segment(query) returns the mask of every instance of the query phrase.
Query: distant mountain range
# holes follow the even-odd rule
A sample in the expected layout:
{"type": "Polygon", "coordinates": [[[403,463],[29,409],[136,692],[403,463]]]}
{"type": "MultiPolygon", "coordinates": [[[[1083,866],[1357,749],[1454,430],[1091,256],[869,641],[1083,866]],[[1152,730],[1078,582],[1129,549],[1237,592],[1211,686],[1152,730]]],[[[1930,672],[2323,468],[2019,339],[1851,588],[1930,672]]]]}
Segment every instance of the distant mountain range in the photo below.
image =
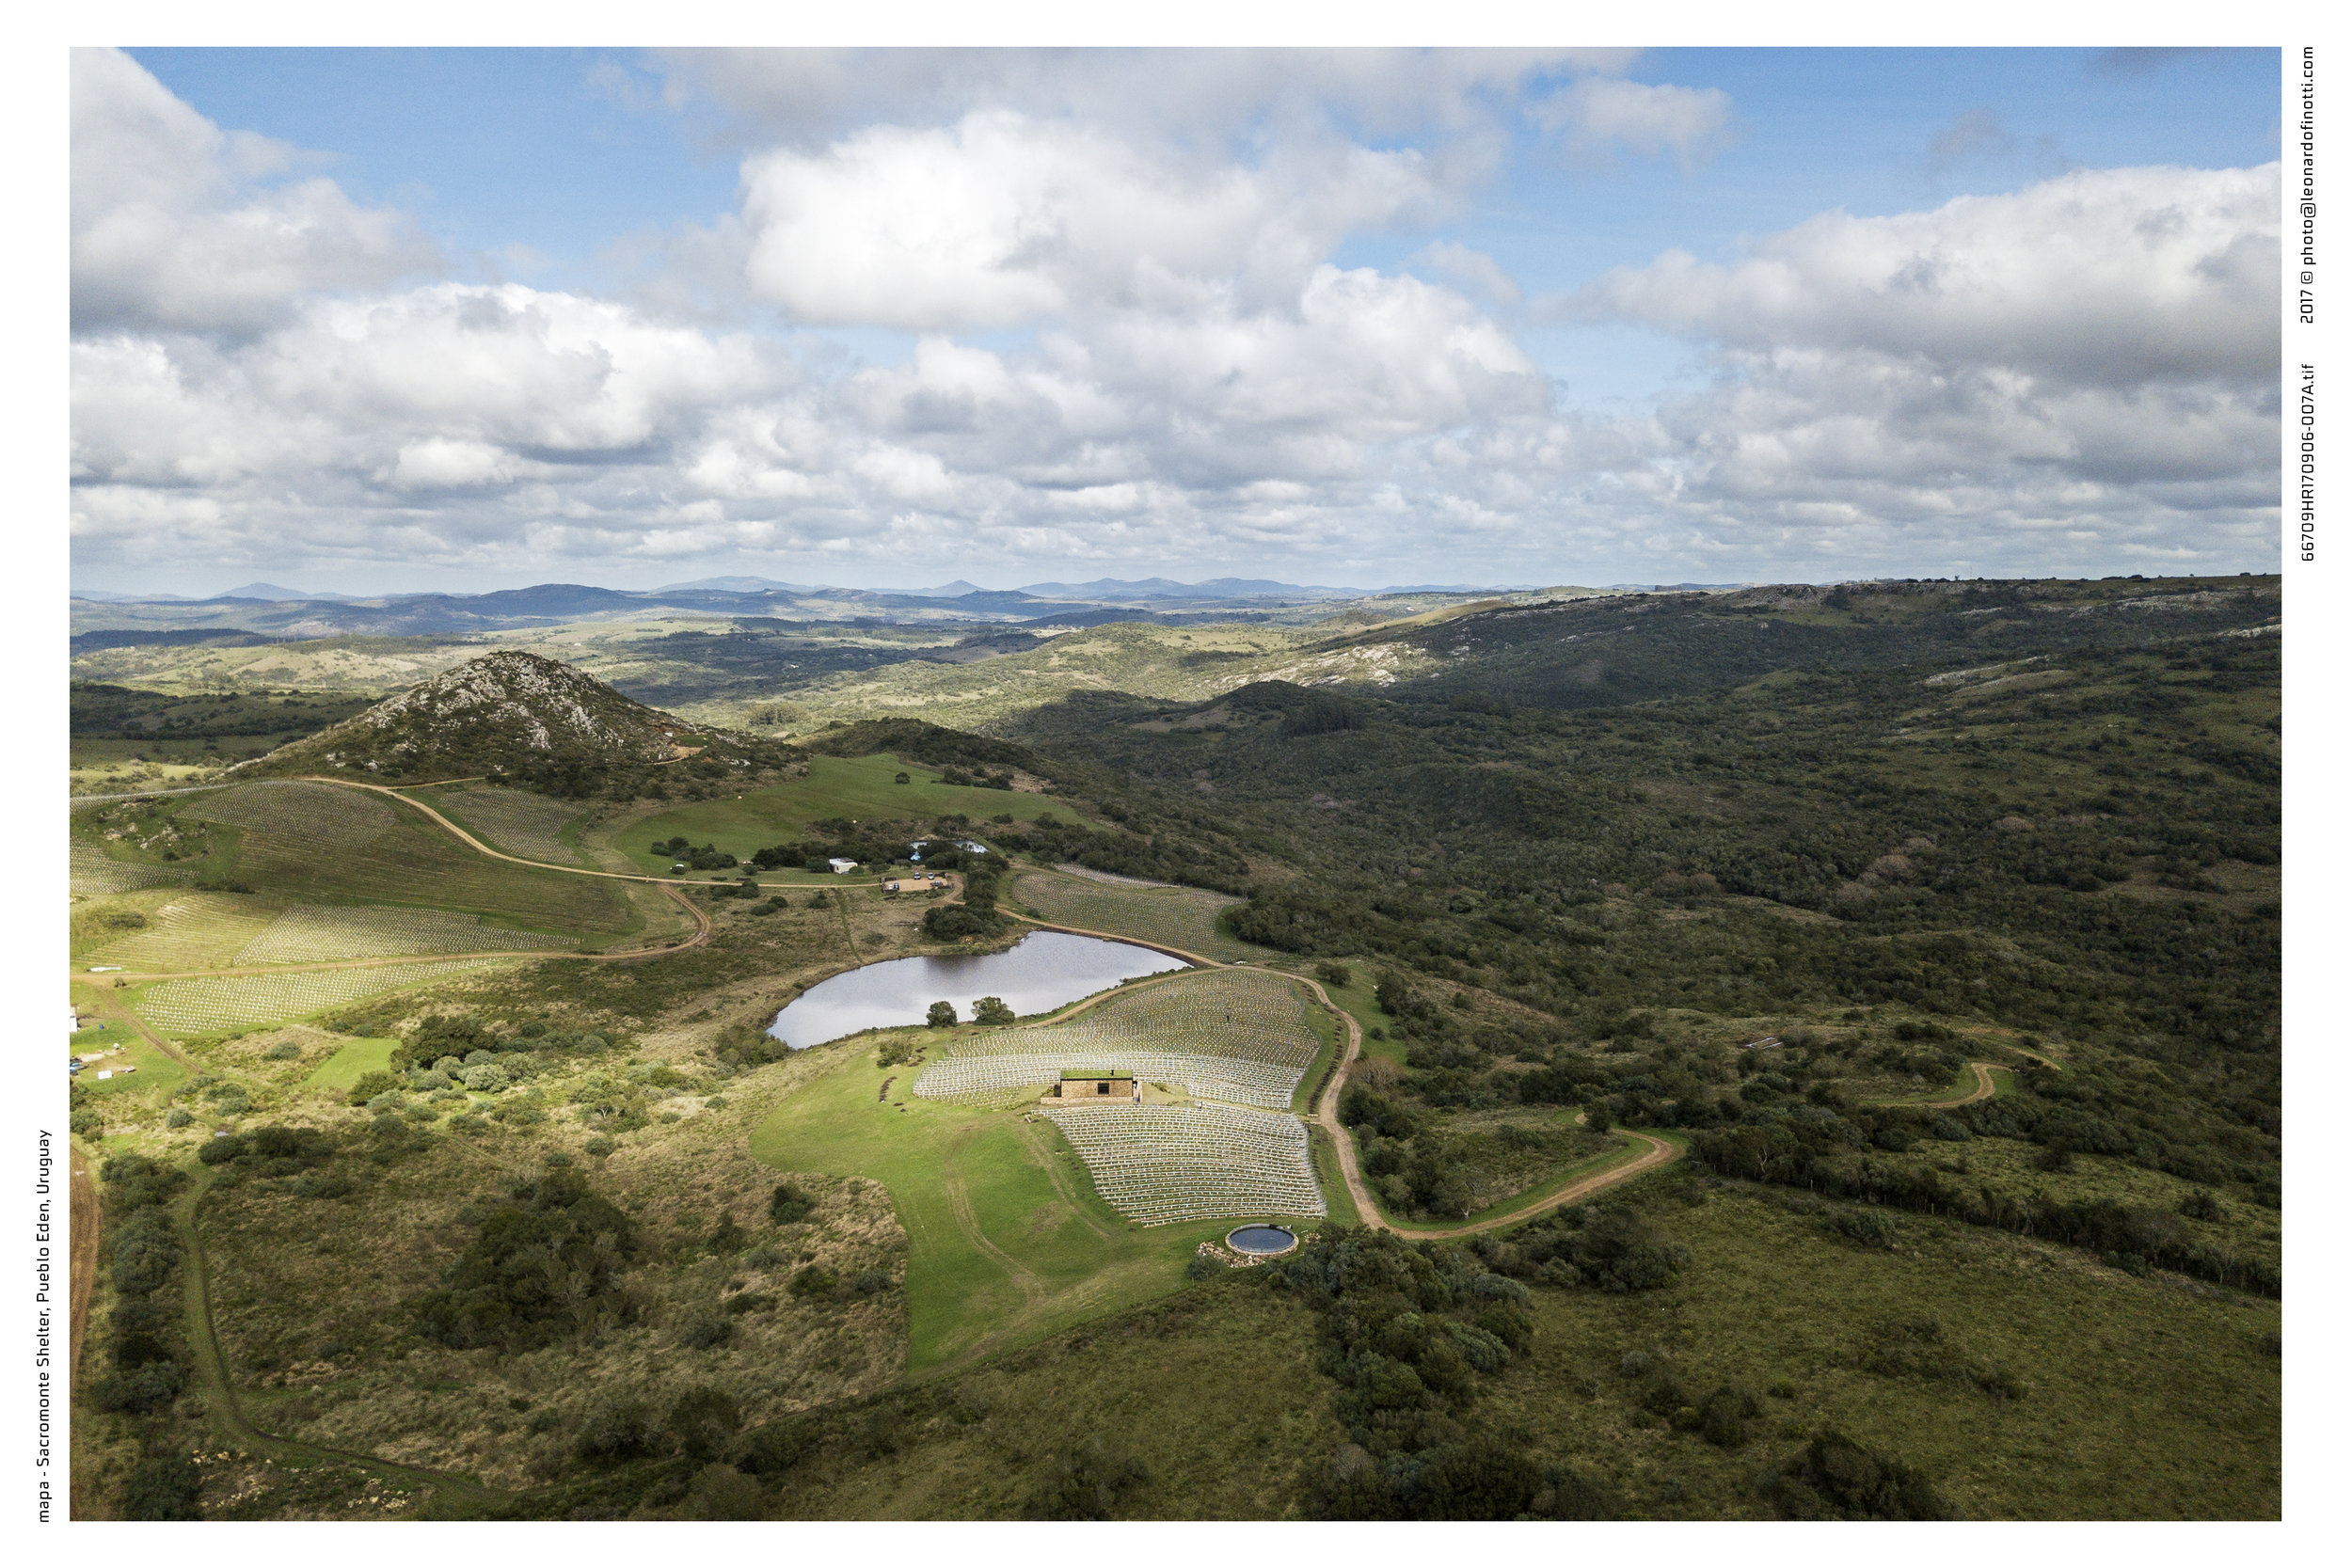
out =
{"type": "Polygon", "coordinates": [[[1122,620],[1262,614],[1291,605],[1359,599],[1377,594],[1435,593],[1470,596],[1513,591],[1492,587],[1419,586],[1376,590],[1228,578],[1188,584],[1163,578],[1041,582],[1011,590],[987,590],[961,579],[931,587],[886,592],[799,584],[750,576],[723,576],[670,584],[653,590],[623,590],[574,583],[549,583],[476,594],[423,593],[367,596],[296,590],[260,580],[203,599],[167,593],[75,590],[72,626],[76,638],[135,641],[132,633],[241,633],[293,640],[343,635],[450,636],[640,615],[667,608],[768,623],[801,621],[826,624],[868,617],[888,621],[954,620],[1076,626],[1122,620]]]}

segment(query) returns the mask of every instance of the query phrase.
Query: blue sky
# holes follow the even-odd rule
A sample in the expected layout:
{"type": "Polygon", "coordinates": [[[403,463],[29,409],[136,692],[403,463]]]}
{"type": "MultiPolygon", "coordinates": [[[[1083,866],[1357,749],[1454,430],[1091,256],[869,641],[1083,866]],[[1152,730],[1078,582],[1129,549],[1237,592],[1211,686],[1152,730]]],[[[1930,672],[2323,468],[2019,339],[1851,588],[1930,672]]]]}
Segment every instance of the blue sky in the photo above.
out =
{"type": "Polygon", "coordinates": [[[2280,142],[2277,52],[1678,50],[1484,63],[1463,57],[660,55],[596,51],[141,50],[86,53],[75,73],[77,584],[202,591],[223,571],[339,589],[577,579],[633,585],[737,570],[803,580],[895,581],[913,561],[986,584],[1094,574],[1563,581],[2237,569],[2268,565],[2276,459],[2275,270],[2263,281],[2263,181],[2280,142]],[[453,383],[421,387],[413,367],[450,355],[453,383]],[[1880,307],[1926,279],[1915,317],[1880,307]]]}

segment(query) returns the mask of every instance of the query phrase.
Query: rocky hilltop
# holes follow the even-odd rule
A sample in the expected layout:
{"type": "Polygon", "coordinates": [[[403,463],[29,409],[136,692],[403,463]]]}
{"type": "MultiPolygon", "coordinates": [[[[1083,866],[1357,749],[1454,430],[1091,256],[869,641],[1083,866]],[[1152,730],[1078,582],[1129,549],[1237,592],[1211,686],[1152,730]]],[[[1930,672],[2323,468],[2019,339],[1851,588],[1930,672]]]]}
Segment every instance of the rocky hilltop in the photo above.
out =
{"type": "Polygon", "coordinates": [[[657,769],[684,781],[787,766],[791,750],[749,735],[700,726],[636,701],[562,661],[517,650],[500,650],[443,672],[342,723],[288,745],[246,767],[260,774],[343,773],[413,782],[465,777],[502,779],[571,795],[612,793],[615,787],[647,784],[657,769]]]}

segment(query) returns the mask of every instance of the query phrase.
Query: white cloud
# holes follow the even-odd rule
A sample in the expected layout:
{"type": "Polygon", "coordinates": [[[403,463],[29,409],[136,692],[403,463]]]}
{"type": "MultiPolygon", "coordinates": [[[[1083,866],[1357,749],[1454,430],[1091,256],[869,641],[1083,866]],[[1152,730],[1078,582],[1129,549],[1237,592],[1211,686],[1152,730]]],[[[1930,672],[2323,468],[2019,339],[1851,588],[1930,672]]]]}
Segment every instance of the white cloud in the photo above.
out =
{"type": "Polygon", "coordinates": [[[253,331],[283,318],[290,301],[310,290],[379,288],[405,275],[440,269],[440,257],[405,214],[355,205],[332,181],[317,177],[272,186],[258,182],[307,161],[294,149],[246,133],[226,134],[168,92],[129,56],[111,49],[76,49],[72,53],[72,315],[75,327],[141,326],[204,331],[253,331]]]}
{"type": "Polygon", "coordinates": [[[880,325],[916,329],[1009,326],[1091,309],[1186,309],[1227,282],[1258,298],[1285,294],[1346,235],[1434,215],[1448,204],[1420,154],[1324,143],[1286,151],[1257,168],[1155,156],[1090,130],[985,110],[938,131],[878,126],[814,153],[776,150],[747,160],[743,173],[748,284],[803,323],[880,325]]]}
{"type": "Polygon", "coordinates": [[[2091,384],[2217,376],[2275,378],[2279,346],[2279,169],[2276,164],[2250,169],[2144,168],[2076,171],[2006,196],[1961,198],[1931,211],[1866,218],[1832,211],[1754,245],[1740,261],[1713,264],[1673,251],[1644,267],[1613,272],[1568,304],[1585,318],[1630,319],[1755,351],[1798,345],[1919,354],[1943,364],[1999,364],[2091,384]]]}
{"type": "Polygon", "coordinates": [[[1722,141],[1729,125],[1732,100],[1717,88],[1694,88],[1668,84],[1649,85],[1616,78],[1592,77],[1578,81],[1530,107],[1530,119],[1546,130],[1561,135],[1571,151],[1590,157],[1614,146],[1649,155],[1670,152],[1687,167],[1708,157],[1722,141]]]}
{"type": "Polygon", "coordinates": [[[1087,50],[882,48],[866,50],[740,49],[663,51],[657,56],[671,104],[713,103],[765,141],[807,149],[871,121],[918,127],[952,124],[979,106],[1087,124],[1123,137],[1200,145],[1241,137],[1272,123],[1294,128],[1343,120],[1378,137],[1480,127],[1535,83],[1559,75],[1622,72],[1641,51],[1617,49],[1166,49],[1087,50]]]}
{"type": "Polygon", "coordinates": [[[1443,275],[1488,303],[1508,310],[1521,304],[1522,293],[1518,284],[1491,255],[1450,241],[1431,244],[1414,256],[1413,261],[1443,275]]]}
{"type": "MultiPolygon", "coordinates": [[[[1351,240],[1428,225],[1461,197],[1463,166],[1437,143],[1376,150],[1341,133],[1342,119],[1461,125],[1464,144],[1531,83],[1595,62],[1249,55],[1213,91],[1204,60],[1116,58],[1090,75],[1022,58],[788,60],[851,96],[901,71],[901,122],[844,126],[821,91],[787,137],[744,160],[741,213],[690,236],[691,258],[638,304],[515,284],[414,283],[405,217],[356,209],[291,148],[214,128],[119,55],[77,59],[73,522],[82,559],[293,571],[302,561],[585,578],[699,560],[786,576],[886,579],[911,559],[992,580],[1170,563],[1372,579],[1581,577],[1585,560],[1652,560],[1677,578],[1916,570],[1923,560],[2072,570],[2128,550],[2241,553],[2267,524],[2276,463],[2277,170],[2104,170],[1884,218],[1827,213],[1713,264],[1672,252],[1520,312],[1518,286],[1490,255],[1455,241],[1423,246],[1406,275],[1352,263],[1351,240]],[[1712,377],[1627,418],[1567,412],[1509,325],[1525,318],[1632,324],[1690,338],[1712,377]],[[746,290],[790,319],[791,333],[721,328],[703,302],[746,290]]],[[[1588,75],[1547,106],[1568,143],[1702,157],[1728,122],[1716,98],[1588,75]]],[[[697,81],[743,71],[773,86],[774,61],[693,60],[697,81]]]]}

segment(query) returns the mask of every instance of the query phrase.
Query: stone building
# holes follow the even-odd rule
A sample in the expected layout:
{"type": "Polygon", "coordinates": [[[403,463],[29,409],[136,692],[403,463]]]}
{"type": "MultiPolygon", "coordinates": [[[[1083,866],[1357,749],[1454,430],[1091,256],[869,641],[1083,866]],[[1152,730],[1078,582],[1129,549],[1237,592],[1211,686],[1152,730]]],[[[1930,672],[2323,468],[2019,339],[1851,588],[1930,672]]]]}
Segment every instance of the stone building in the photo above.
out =
{"type": "Polygon", "coordinates": [[[1141,1085],[1129,1071],[1122,1069],[1065,1069],[1051,1097],[1072,1106],[1125,1107],[1142,1104],[1141,1085]]]}

